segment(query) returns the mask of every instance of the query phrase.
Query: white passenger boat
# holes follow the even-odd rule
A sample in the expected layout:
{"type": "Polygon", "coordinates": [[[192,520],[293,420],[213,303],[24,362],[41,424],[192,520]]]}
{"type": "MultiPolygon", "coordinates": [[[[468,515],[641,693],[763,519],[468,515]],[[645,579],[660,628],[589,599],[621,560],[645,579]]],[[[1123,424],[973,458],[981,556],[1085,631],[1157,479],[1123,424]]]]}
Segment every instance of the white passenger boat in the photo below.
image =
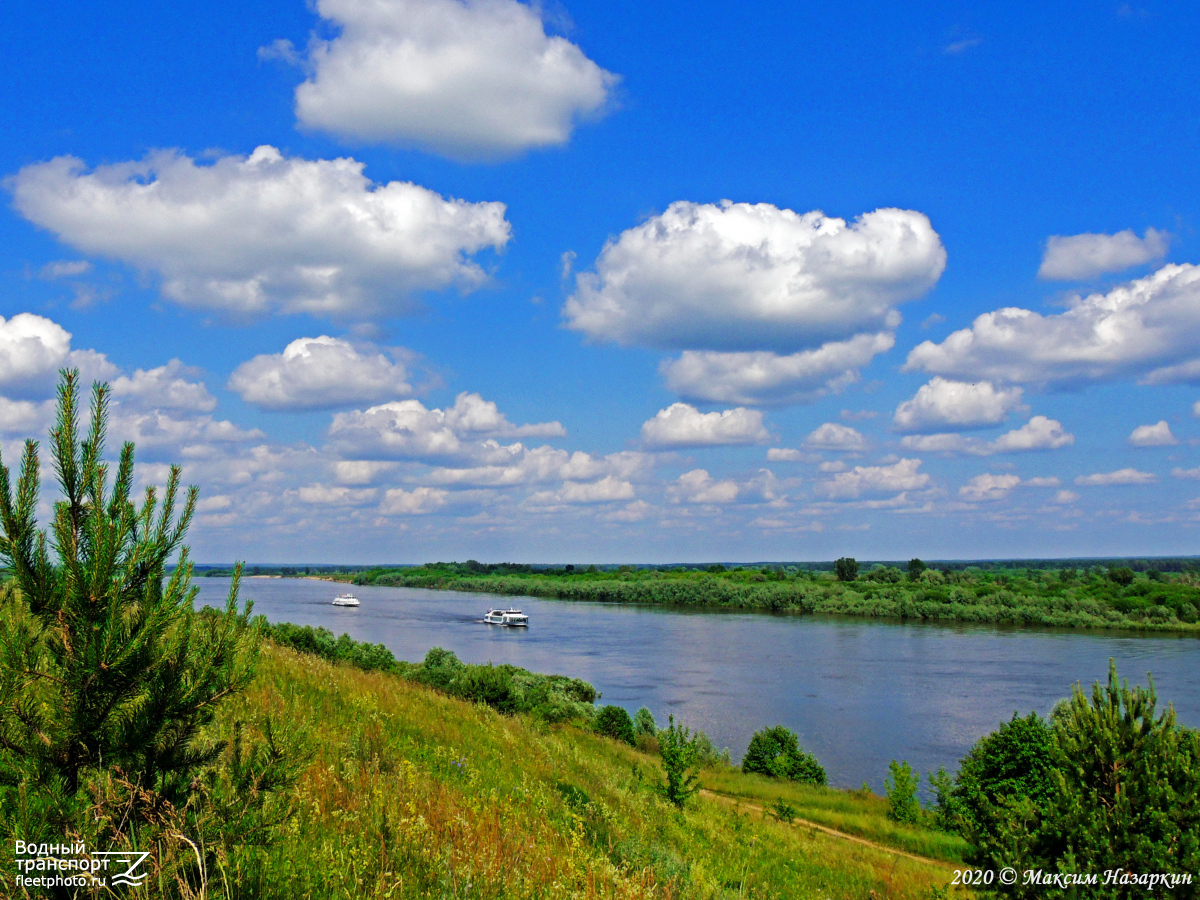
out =
{"type": "Polygon", "coordinates": [[[495,609],[489,609],[483,619],[484,623],[518,627],[528,627],[528,615],[523,614],[520,610],[511,607],[507,610],[495,609]]]}
{"type": "Polygon", "coordinates": [[[350,593],[343,593],[334,598],[331,605],[346,607],[358,607],[361,602],[350,593]]]}

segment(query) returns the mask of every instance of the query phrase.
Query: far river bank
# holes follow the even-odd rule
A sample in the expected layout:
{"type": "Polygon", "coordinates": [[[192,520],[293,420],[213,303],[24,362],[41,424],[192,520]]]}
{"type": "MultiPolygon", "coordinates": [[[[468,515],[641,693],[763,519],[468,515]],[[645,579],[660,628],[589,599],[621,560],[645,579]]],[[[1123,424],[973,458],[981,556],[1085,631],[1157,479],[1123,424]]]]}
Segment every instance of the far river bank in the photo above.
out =
{"type": "MultiPolygon", "coordinates": [[[[906,759],[923,773],[942,765],[951,770],[977,739],[1016,713],[1046,713],[1076,685],[1105,679],[1110,657],[1122,676],[1145,685],[1151,672],[1162,706],[1173,700],[1181,723],[1200,726],[1200,642],[1176,635],[899,622],[839,617],[582,602],[488,596],[472,592],[361,585],[354,588],[362,606],[342,609],[329,604],[338,590],[322,579],[252,578],[243,581],[242,592],[269,621],[319,626],[364,642],[383,643],[399,658],[416,662],[433,646],[442,646],[469,663],[509,663],[534,671],[575,676],[594,684],[607,702],[633,710],[645,705],[663,722],[669,713],[692,728],[700,728],[739,759],[754,731],[779,723],[792,729],[827,768],[832,784],[857,788],[864,780],[879,792],[891,758],[906,759]],[[510,629],[481,623],[487,607],[513,602],[531,616],[529,629],[510,629]]],[[[198,578],[199,604],[222,605],[229,588],[228,578],[198,578]]]]}

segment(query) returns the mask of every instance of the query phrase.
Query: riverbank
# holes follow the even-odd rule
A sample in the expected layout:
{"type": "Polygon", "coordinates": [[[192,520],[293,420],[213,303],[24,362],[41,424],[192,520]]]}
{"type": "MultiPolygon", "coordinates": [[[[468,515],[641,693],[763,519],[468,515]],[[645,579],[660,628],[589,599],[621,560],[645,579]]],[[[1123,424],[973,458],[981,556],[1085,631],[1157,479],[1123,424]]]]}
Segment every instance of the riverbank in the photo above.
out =
{"type": "Polygon", "coordinates": [[[376,569],[328,575],[329,580],[384,586],[408,587],[607,603],[656,604],[697,608],[762,610],[780,612],[835,614],[901,621],[923,621],[1171,632],[1200,636],[1200,588],[1194,575],[1092,570],[924,571],[911,579],[895,569],[872,570],[850,581],[839,580],[830,573],[789,571],[785,569],[736,569],[725,571],[630,569],[604,572],[555,570],[508,572],[497,566],[484,573],[453,563],[398,569],[376,569]]]}
{"type": "Polygon", "coordinates": [[[532,716],[500,714],[382,672],[367,672],[268,644],[250,691],[222,709],[222,722],[259,720],[266,712],[287,709],[289,718],[310,728],[305,742],[316,752],[295,786],[295,815],[273,846],[230,859],[229,879],[244,895],[266,898],[467,896],[485,898],[698,898],[753,897],[926,898],[949,883],[948,867],[962,847],[938,844],[939,833],[905,827],[898,841],[881,798],[844,791],[808,789],[794,801],[800,816],[867,839],[865,843],[768,818],[761,813],[759,778],[727,770],[701,773],[724,797],[696,798],[680,813],[658,793],[662,763],[654,756],[572,725],[549,725],[532,716]]]}

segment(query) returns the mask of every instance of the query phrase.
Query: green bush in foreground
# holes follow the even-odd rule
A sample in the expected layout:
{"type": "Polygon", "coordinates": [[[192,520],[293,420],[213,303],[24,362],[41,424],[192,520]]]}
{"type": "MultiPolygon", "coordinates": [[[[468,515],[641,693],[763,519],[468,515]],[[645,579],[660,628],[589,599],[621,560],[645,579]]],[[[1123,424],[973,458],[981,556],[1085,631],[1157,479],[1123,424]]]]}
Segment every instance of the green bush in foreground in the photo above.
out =
{"type": "Polygon", "coordinates": [[[663,764],[666,777],[664,792],[667,799],[677,807],[682,808],[686,801],[699,790],[697,749],[689,730],[681,725],[677,726],[672,715],[669,719],[668,728],[660,731],[659,736],[663,764]]]}
{"type": "Polygon", "coordinates": [[[917,824],[920,819],[921,810],[917,795],[917,789],[920,777],[907,762],[892,760],[889,766],[889,777],[885,779],[885,793],[889,806],[888,816],[893,820],[905,824],[917,824]]]}
{"type": "Polygon", "coordinates": [[[637,710],[633,720],[635,734],[638,735],[656,736],[657,732],[655,720],[653,715],[648,708],[643,706],[637,710]]]}
{"type": "Polygon", "coordinates": [[[599,733],[623,742],[632,746],[636,743],[633,721],[626,710],[618,706],[612,705],[606,705],[597,711],[593,727],[599,733]]]}
{"type": "Polygon", "coordinates": [[[1047,804],[1053,792],[1053,735],[1049,724],[1034,712],[1023,718],[1016,715],[997,730],[981,739],[963,759],[953,786],[945,797],[939,798],[939,819],[969,833],[994,831],[994,817],[1004,801],[1028,796],[1038,808],[1047,804]]]}
{"type": "MultiPolygon", "coordinates": [[[[1173,707],[1155,716],[1155,691],[1120,683],[1111,663],[1107,685],[1094,684],[1090,697],[1077,686],[1071,699],[1058,705],[1050,716],[1050,782],[1043,801],[1024,795],[1000,796],[986,812],[985,825],[966,832],[978,847],[973,861],[981,866],[1086,873],[1118,868],[1134,873],[1195,874],[1200,868],[1200,733],[1177,724],[1173,707]]],[[[1145,895],[1144,889],[1118,885],[1088,887],[1087,897],[1110,898],[1145,895]]],[[[1017,897],[1042,897],[1045,887],[1017,884],[1004,892],[1017,897]]],[[[1029,742],[1011,742],[1011,747],[1026,756],[1029,742]]]]}
{"type": "Polygon", "coordinates": [[[805,751],[799,746],[798,735],[781,725],[768,728],[755,733],[743,758],[742,772],[754,773],[801,782],[824,785],[827,781],[826,773],[812,754],[805,751]]]}

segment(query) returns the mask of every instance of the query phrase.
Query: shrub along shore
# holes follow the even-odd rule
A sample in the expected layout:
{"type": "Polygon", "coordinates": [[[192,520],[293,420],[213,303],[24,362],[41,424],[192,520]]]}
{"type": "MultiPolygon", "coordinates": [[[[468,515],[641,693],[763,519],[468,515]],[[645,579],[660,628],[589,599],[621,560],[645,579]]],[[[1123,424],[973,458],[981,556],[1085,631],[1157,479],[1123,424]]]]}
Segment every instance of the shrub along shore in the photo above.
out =
{"type": "Polygon", "coordinates": [[[1190,633],[1200,636],[1200,572],[1134,571],[1129,567],[1095,565],[1087,568],[935,569],[913,559],[905,570],[881,564],[862,572],[853,560],[840,560],[836,573],[780,566],[692,569],[567,567],[539,569],[515,564],[437,563],[405,568],[377,568],[321,576],[362,585],[399,586],[585,601],[848,615],[906,621],[930,621],[1190,633]]]}

